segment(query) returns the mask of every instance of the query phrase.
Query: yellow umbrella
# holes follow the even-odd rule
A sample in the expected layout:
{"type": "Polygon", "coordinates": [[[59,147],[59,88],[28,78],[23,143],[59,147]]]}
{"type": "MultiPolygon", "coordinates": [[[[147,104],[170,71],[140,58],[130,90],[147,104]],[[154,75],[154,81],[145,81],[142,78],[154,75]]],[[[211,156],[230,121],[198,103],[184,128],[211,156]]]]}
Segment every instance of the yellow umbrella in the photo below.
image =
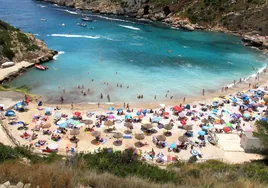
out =
{"type": "Polygon", "coordinates": [[[148,120],[143,119],[141,123],[142,125],[151,124],[148,120]]]}

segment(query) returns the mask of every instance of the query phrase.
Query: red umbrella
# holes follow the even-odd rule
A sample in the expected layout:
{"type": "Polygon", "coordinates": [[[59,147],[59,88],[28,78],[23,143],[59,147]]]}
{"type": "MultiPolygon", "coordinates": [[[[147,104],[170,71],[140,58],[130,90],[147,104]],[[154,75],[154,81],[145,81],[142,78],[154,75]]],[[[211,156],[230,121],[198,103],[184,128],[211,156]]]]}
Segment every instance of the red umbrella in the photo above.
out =
{"type": "Polygon", "coordinates": [[[173,109],[174,110],[180,112],[182,111],[182,108],[178,106],[174,106],[173,109]]]}
{"type": "Polygon", "coordinates": [[[74,112],[74,115],[77,116],[81,116],[81,113],[79,112],[74,112]]]}
{"type": "Polygon", "coordinates": [[[185,120],[181,120],[180,122],[182,125],[186,125],[186,121],[185,120]]]}
{"type": "Polygon", "coordinates": [[[225,131],[226,133],[231,131],[230,127],[224,127],[223,129],[224,133],[225,131]]]}
{"type": "Polygon", "coordinates": [[[168,116],[169,114],[169,112],[165,112],[167,111],[163,112],[163,115],[168,116]]]}

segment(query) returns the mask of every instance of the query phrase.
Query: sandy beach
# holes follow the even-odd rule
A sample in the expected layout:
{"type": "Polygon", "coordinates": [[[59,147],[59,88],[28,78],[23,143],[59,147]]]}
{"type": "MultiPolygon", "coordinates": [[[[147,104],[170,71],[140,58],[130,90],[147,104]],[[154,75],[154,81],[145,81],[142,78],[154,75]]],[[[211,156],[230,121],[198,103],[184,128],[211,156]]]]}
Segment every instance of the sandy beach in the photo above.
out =
{"type": "MultiPolygon", "coordinates": [[[[155,134],[145,134],[145,139],[141,142],[146,144],[141,148],[135,136],[136,133],[141,133],[141,123],[133,123],[133,129],[131,134],[126,134],[127,129],[124,125],[124,115],[120,116],[116,115],[116,108],[123,108],[123,104],[100,104],[100,108],[95,104],[75,104],[71,110],[71,104],[49,104],[43,103],[42,108],[38,107],[37,102],[31,102],[28,107],[28,112],[16,112],[16,119],[29,124],[27,133],[32,134],[31,129],[34,129],[39,122],[33,119],[33,115],[39,116],[44,116],[45,109],[49,107],[53,109],[58,106],[60,110],[52,110],[52,115],[47,116],[47,122],[53,126],[48,129],[55,132],[59,126],[54,124],[54,114],[57,113],[68,115],[68,117],[72,117],[74,112],[80,112],[83,119],[91,119],[94,123],[98,122],[95,115],[107,115],[108,108],[112,106],[115,118],[123,121],[117,123],[113,126],[117,129],[109,132],[104,124],[93,129],[101,132],[101,137],[106,141],[102,144],[95,145],[95,139],[90,133],[83,130],[88,127],[92,127],[92,125],[82,125],[80,129],[80,134],[76,137],[80,140],[77,145],[68,140],[72,137],[69,130],[66,135],[60,134],[61,140],[57,142],[52,141],[50,136],[43,135],[42,130],[34,132],[39,136],[34,140],[27,140],[21,137],[25,131],[17,130],[18,125],[9,125],[9,119],[2,120],[14,137],[19,141],[21,145],[34,145],[39,140],[46,140],[46,145],[39,147],[35,147],[35,152],[42,152],[50,143],[57,143],[59,153],[66,154],[66,147],[70,148],[73,147],[76,152],[93,152],[99,148],[112,148],[115,150],[123,150],[130,147],[134,147],[141,151],[144,156],[153,149],[155,153],[163,153],[164,155],[183,160],[188,160],[192,155],[189,149],[180,151],[179,153],[169,152],[167,147],[162,148],[156,145],[153,141],[154,136],[165,134],[165,129],[154,126],[155,134]],[[115,132],[121,132],[124,136],[133,137],[129,139],[122,139],[122,144],[117,144],[116,139],[112,137],[115,132]],[[89,112],[95,113],[92,117],[85,116],[89,112]]],[[[169,145],[178,143],[178,137],[183,135],[186,131],[180,127],[180,123],[177,116],[171,115],[173,106],[181,104],[185,105],[186,103],[192,106],[197,105],[194,110],[201,113],[201,107],[197,104],[201,103],[210,104],[217,98],[222,95],[229,96],[239,91],[243,91],[249,94],[249,83],[251,83],[251,88],[258,83],[262,88],[268,84],[267,80],[268,76],[267,73],[261,73],[259,80],[252,78],[243,83],[237,84],[229,89],[225,92],[220,91],[211,93],[207,93],[203,96],[199,98],[186,99],[185,103],[182,101],[168,100],[170,101],[159,101],[147,104],[130,103],[130,108],[134,111],[126,114],[130,114],[136,117],[136,112],[141,109],[154,109],[154,111],[160,111],[160,104],[165,104],[165,109],[170,115],[168,119],[159,116],[161,124],[168,124],[172,118],[174,121],[174,126],[171,131],[172,135],[166,137],[166,141],[169,145]]],[[[217,147],[208,143],[205,147],[200,148],[196,148],[203,156],[198,160],[216,159],[232,163],[239,163],[253,159],[258,159],[262,157],[255,154],[245,153],[244,149],[240,146],[240,132],[233,129],[232,133],[224,133],[216,134],[219,140],[217,147]]],[[[200,131],[201,118],[197,120],[192,120],[188,118],[187,124],[193,126],[194,137],[189,139],[195,142],[198,136],[196,133],[200,131]]],[[[17,98],[8,102],[5,101],[12,96],[12,92],[4,96],[2,91],[1,93],[2,97],[0,103],[6,102],[6,106],[14,104],[17,98]]],[[[230,104],[225,104],[223,109],[229,113],[238,113],[238,106],[235,107],[230,104]]],[[[240,123],[250,126],[254,129],[254,121],[243,121],[240,123]]],[[[148,121],[155,116],[152,114],[147,114],[143,119],[148,121]]],[[[224,114],[223,119],[229,121],[230,119],[229,114],[224,114]]],[[[1,141],[5,142],[6,138],[2,137],[1,141]]],[[[209,113],[205,113],[205,118],[209,113]]],[[[126,109],[123,110],[126,113],[126,109]]]]}

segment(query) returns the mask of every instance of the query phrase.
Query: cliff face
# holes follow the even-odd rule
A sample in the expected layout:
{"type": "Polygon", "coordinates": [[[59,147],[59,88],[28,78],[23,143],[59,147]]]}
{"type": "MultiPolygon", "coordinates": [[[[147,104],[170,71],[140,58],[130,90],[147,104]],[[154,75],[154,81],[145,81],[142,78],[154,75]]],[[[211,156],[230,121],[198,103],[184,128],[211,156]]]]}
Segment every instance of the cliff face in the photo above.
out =
{"type": "Polygon", "coordinates": [[[139,18],[147,18],[153,20],[164,21],[168,18],[167,22],[172,24],[175,19],[177,23],[173,24],[178,27],[191,24],[199,29],[203,27],[207,29],[214,28],[221,28],[222,30],[227,29],[234,32],[240,33],[268,35],[268,0],[181,0],[177,1],[169,0],[43,0],[43,1],[55,3],[63,6],[67,6],[76,8],[92,10],[94,12],[106,13],[122,15],[127,15],[139,18]]]}
{"type": "Polygon", "coordinates": [[[26,61],[34,63],[37,63],[45,61],[51,60],[56,53],[56,52],[48,49],[43,41],[37,39],[31,34],[26,34],[14,27],[13,27],[6,23],[0,20],[0,65],[5,62],[8,61],[12,61],[17,62],[26,61]]]}

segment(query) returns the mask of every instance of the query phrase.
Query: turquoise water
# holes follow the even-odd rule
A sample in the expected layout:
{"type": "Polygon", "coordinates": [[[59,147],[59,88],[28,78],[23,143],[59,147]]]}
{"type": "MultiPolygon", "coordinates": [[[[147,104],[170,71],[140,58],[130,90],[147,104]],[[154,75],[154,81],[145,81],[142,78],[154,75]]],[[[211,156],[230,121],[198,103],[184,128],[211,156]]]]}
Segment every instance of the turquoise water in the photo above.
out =
{"type": "Polygon", "coordinates": [[[75,10],[29,0],[20,0],[19,7],[16,0],[0,0],[0,19],[8,22],[24,31],[34,33],[36,37],[45,41],[49,48],[54,49],[62,53],[53,61],[46,64],[50,69],[43,72],[32,68],[22,76],[9,83],[14,86],[20,86],[26,84],[32,87],[32,93],[41,94],[47,97],[50,102],[58,102],[62,94],[67,102],[98,102],[101,92],[104,96],[103,102],[107,102],[106,95],[110,94],[111,102],[126,101],[138,101],[136,96],[140,94],[144,95],[143,101],[153,101],[156,94],[158,100],[165,100],[166,91],[169,90],[169,96],[174,96],[174,99],[180,99],[186,96],[196,96],[201,94],[203,87],[208,91],[213,91],[242,78],[252,75],[254,71],[252,67],[259,69],[267,63],[267,59],[260,52],[242,45],[240,38],[220,33],[210,32],[189,32],[156,26],[150,22],[142,23],[118,17],[90,14],[95,21],[91,23],[87,23],[88,27],[80,27],[76,25],[81,19],[81,14],[75,10]],[[90,89],[86,96],[81,95],[81,90],[77,89],[77,85],[84,85],[85,90],[90,89]],[[116,86],[122,83],[122,88],[116,86]],[[43,17],[47,21],[40,21],[43,17]],[[67,93],[62,93],[64,88],[67,93]],[[108,81],[109,85],[103,83],[108,81]]]}

